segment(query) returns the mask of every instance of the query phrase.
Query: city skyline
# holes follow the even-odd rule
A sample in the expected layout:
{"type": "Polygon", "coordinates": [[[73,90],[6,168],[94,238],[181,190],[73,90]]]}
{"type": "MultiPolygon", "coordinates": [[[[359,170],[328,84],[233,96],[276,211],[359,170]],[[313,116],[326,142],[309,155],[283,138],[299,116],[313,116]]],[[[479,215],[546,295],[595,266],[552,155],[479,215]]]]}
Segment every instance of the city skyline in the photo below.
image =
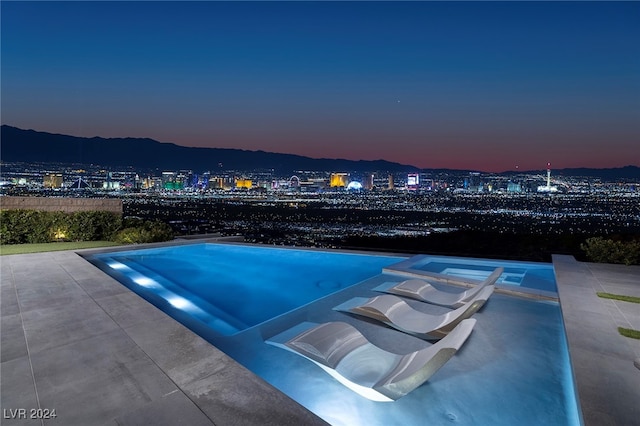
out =
{"type": "Polygon", "coordinates": [[[497,2],[379,2],[186,2],[2,2],[2,123],[47,132],[86,137],[146,137],[185,146],[231,148],[297,154],[314,158],[381,159],[423,168],[475,169],[490,172],[542,169],[550,161],[554,168],[588,167],[601,168],[640,165],[640,22],[640,4],[633,2],[497,2]]]}

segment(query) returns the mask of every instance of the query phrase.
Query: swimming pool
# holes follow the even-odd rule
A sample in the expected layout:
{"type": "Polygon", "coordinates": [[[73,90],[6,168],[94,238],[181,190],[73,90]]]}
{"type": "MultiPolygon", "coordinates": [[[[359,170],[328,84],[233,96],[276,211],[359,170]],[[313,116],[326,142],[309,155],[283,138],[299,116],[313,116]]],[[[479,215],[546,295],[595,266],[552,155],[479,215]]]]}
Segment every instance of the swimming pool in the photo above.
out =
{"type": "Polygon", "coordinates": [[[485,280],[496,267],[503,267],[504,271],[496,283],[499,288],[526,293],[545,295],[557,298],[557,290],[554,271],[552,265],[544,263],[516,261],[478,259],[474,258],[462,258],[426,255],[418,255],[401,262],[385,267],[386,271],[410,274],[427,277],[456,277],[471,280],[485,280]]]}
{"type": "MultiPolygon", "coordinates": [[[[519,298],[495,293],[480,312],[474,313],[477,323],[469,339],[457,354],[425,384],[393,403],[384,403],[367,400],[343,386],[311,362],[296,355],[265,343],[269,338],[302,322],[346,321],[355,326],[373,343],[385,350],[404,353],[430,345],[424,341],[331,309],[352,297],[376,295],[371,290],[385,281],[403,279],[397,273],[382,271],[408,259],[400,257],[220,244],[195,245],[93,255],[90,260],[213,344],[253,372],[331,424],[338,425],[389,425],[457,424],[526,425],[552,424],[571,426],[581,424],[560,308],[557,302],[519,298]],[[198,300],[213,295],[227,296],[243,310],[249,301],[256,310],[271,305],[271,296],[302,291],[301,281],[307,281],[314,292],[311,300],[305,297],[297,302],[277,302],[279,309],[267,315],[242,317],[242,322],[263,321],[245,328],[221,326],[213,319],[218,312],[206,312],[198,300]],[[228,273],[242,291],[211,291],[210,282],[222,279],[228,273]],[[265,290],[266,283],[258,277],[264,273],[277,283],[275,289],[265,290]],[[193,286],[199,293],[198,297],[188,294],[193,286]],[[210,278],[203,278],[209,274],[199,269],[214,270],[210,278]],[[273,265],[278,265],[275,271],[267,272],[273,265]],[[259,297],[246,294],[255,290],[259,297]],[[197,289],[196,282],[208,290],[197,289]],[[174,279],[188,283],[175,284],[174,279]]],[[[211,305],[231,315],[236,316],[232,304],[222,306],[214,299],[211,305]]],[[[447,312],[446,308],[428,306],[434,314],[447,312]]]]}
{"type": "Polygon", "coordinates": [[[94,256],[90,259],[133,290],[154,302],[155,296],[159,296],[174,307],[192,315],[223,335],[232,335],[300,307],[308,303],[357,283],[380,272],[382,268],[403,259],[398,257],[323,252],[304,250],[211,244],[195,244],[193,245],[109,253],[94,256]]]}

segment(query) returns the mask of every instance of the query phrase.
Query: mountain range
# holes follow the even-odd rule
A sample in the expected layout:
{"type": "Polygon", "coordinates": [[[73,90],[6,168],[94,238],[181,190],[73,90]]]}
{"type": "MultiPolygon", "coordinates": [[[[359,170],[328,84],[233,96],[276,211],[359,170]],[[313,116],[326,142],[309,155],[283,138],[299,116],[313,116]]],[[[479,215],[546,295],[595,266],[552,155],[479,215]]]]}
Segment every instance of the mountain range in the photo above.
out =
{"type": "Polygon", "coordinates": [[[174,169],[211,170],[222,167],[227,170],[259,170],[272,169],[277,172],[287,173],[299,170],[334,171],[387,171],[391,172],[418,171],[417,167],[380,160],[373,161],[336,159],[317,159],[296,155],[234,149],[185,147],[170,143],[165,143],[146,138],[86,138],[21,129],[2,124],[1,133],[0,159],[9,162],[45,162],[89,164],[117,167],[125,167],[130,166],[141,169],[174,169]]]}
{"type": "MultiPolygon", "coordinates": [[[[213,170],[222,167],[226,170],[273,170],[277,173],[288,173],[301,170],[365,172],[377,171],[396,172],[416,172],[422,170],[416,167],[382,160],[375,161],[336,159],[317,159],[298,155],[236,149],[184,147],[171,143],[160,142],[147,138],[103,138],[99,137],[87,138],[21,129],[7,125],[1,125],[0,160],[8,162],[88,164],[115,167],[133,167],[137,169],[160,169],[173,170],[180,169],[203,170],[213,170]]],[[[566,176],[581,176],[608,179],[640,179],[640,167],[630,165],[625,167],[600,169],[588,168],[577,168],[554,170],[555,174],[566,176]]],[[[445,169],[429,170],[427,171],[440,172],[451,171],[445,169]]],[[[451,172],[465,172],[460,169],[451,172]]],[[[515,172],[504,172],[509,175],[515,172]]]]}

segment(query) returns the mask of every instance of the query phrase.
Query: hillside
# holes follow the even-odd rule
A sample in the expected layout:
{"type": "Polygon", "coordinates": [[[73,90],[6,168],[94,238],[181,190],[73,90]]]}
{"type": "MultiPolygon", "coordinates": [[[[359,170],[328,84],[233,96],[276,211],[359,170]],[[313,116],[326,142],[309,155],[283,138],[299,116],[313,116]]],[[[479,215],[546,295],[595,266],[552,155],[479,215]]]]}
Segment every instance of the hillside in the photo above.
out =
{"type": "Polygon", "coordinates": [[[171,143],[164,143],[146,138],[86,138],[21,129],[2,124],[1,133],[0,159],[9,162],[46,162],[92,164],[122,167],[130,166],[142,169],[181,169],[210,170],[218,168],[221,163],[225,169],[246,170],[271,169],[284,173],[300,170],[335,171],[387,171],[394,172],[419,170],[415,167],[381,160],[373,161],[355,161],[340,159],[317,159],[296,155],[234,149],[184,147],[171,143]]]}
{"type": "MultiPolygon", "coordinates": [[[[132,167],[138,169],[167,169],[214,170],[222,166],[225,170],[273,170],[277,173],[291,173],[301,170],[365,172],[375,171],[396,172],[413,172],[421,170],[416,167],[382,160],[370,161],[357,161],[341,159],[318,159],[296,155],[234,149],[185,147],[170,143],[166,143],[147,138],[86,138],[22,129],[2,124],[1,130],[0,159],[9,162],[94,164],[113,167],[132,167]]],[[[579,176],[604,179],[608,181],[620,179],[640,179],[640,167],[631,165],[618,168],[586,168],[558,169],[553,171],[555,176],[579,176]]],[[[423,170],[436,173],[469,172],[461,170],[433,169],[423,170]]],[[[505,172],[501,175],[510,175],[516,172],[505,172]]],[[[545,172],[541,170],[520,173],[545,172]]]]}

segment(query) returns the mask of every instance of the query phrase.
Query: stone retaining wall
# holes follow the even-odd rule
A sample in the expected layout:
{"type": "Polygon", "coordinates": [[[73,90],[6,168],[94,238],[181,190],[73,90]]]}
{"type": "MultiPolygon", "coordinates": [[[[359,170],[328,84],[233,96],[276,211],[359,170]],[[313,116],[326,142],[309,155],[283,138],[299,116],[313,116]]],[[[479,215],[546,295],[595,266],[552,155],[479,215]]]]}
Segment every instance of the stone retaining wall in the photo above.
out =
{"type": "Polygon", "coordinates": [[[46,211],[62,211],[67,213],[81,211],[106,211],[123,214],[123,204],[121,199],[109,198],[76,198],[54,197],[24,197],[4,196],[0,198],[0,209],[5,210],[13,210],[20,209],[46,211]]]}

